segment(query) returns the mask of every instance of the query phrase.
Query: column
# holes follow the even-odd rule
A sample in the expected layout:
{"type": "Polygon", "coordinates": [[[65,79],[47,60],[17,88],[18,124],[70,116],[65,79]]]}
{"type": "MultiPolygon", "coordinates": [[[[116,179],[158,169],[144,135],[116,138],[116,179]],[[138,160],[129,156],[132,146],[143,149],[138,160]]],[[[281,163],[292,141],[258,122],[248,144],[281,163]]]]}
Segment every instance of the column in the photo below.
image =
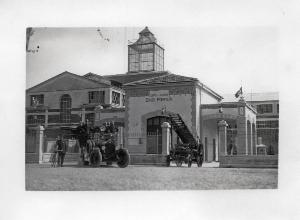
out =
{"type": "Polygon", "coordinates": [[[248,151],[249,153],[247,154],[254,155],[253,151],[252,148],[253,150],[252,144],[253,146],[252,142],[253,144],[252,135],[253,137],[252,123],[250,123],[250,128],[249,132],[247,129],[248,134],[247,138],[249,139],[248,141],[249,145],[248,146],[248,151]]]}
{"type": "Polygon", "coordinates": [[[165,155],[169,155],[170,149],[171,138],[170,137],[170,129],[171,127],[169,123],[168,122],[164,122],[164,124],[163,122],[161,126],[162,128],[162,154],[165,155]]]}
{"type": "Polygon", "coordinates": [[[226,121],[224,120],[222,120],[218,122],[219,132],[219,157],[222,156],[228,155],[227,154],[227,127],[228,125],[226,121]]]}
{"type": "Polygon", "coordinates": [[[124,131],[123,127],[118,127],[118,144],[120,148],[124,148],[123,143],[123,131],[124,131]]]}
{"type": "Polygon", "coordinates": [[[36,131],[36,138],[37,150],[39,157],[39,164],[43,163],[43,151],[44,135],[44,127],[42,126],[37,126],[36,131]]]}
{"type": "Polygon", "coordinates": [[[48,123],[48,109],[46,109],[45,112],[45,126],[47,129],[48,123]]]}
{"type": "Polygon", "coordinates": [[[85,123],[85,108],[82,108],[81,115],[81,121],[85,123]]]}
{"type": "Polygon", "coordinates": [[[237,141],[236,145],[237,149],[237,155],[246,155],[247,153],[247,125],[246,118],[243,116],[239,116],[237,120],[237,141]]]}

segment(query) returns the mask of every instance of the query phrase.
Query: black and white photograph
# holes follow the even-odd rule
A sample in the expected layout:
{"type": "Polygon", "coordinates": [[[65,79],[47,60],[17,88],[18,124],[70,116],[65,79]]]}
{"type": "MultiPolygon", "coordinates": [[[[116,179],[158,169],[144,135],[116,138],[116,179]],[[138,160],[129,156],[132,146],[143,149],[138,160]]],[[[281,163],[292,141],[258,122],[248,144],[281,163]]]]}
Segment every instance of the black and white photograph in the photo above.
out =
{"type": "Polygon", "coordinates": [[[28,86],[26,93],[26,190],[190,190],[213,189],[276,189],[278,184],[279,124],[279,95],[277,78],[264,77],[261,73],[271,71],[276,72],[278,29],[270,27],[234,28],[153,28],[146,26],[141,28],[134,27],[102,28],[40,28],[28,27],[26,31],[26,82],[28,86]],[[227,76],[216,79],[213,72],[227,76]]]}
{"type": "Polygon", "coordinates": [[[1,81],[0,92],[1,144],[0,219],[16,220],[89,219],[126,219],[135,220],[230,219],[297,220],[300,216],[299,139],[300,125],[299,108],[300,7],[296,1],[246,0],[194,0],[180,1],[172,0],[158,1],[130,0],[126,1],[88,0],[33,1],[3,0],[0,4],[1,44],[1,81]]]}

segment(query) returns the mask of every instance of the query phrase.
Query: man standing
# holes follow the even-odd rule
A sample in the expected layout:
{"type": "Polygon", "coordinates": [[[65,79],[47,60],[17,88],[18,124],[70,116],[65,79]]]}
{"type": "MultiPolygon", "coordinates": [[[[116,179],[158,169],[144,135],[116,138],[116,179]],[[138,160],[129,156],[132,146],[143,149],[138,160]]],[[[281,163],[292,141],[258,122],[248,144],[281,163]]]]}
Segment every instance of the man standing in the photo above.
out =
{"type": "Polygon", "coordinates": [[[66,152],[66,145],[62,139],[60,135],[59,135],[56,142],[58,155],[58,166],[64,167],[63,166],[64,159],[66,152]]]}

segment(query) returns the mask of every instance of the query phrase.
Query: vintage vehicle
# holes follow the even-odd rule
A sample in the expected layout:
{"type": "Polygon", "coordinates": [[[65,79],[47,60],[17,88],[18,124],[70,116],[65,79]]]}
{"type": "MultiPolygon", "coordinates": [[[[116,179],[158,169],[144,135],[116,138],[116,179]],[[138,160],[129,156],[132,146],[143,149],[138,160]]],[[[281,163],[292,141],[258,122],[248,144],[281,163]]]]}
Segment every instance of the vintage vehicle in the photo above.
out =
{"type": "Polygon", "coordinates": [[[182,165],[182,163],[184,163],[188,164],[188,167],[191,167],[192,163],[195,162],[196,162],[198,167],[201,167],[203,162],[203,155],[200,150],[200,148],[196,149],[194,148],[189,144],[177,144],[174,149],[171,149],[170,154],[167,159],[168,160],[168,164],[167,165],[169,166],[171,161],[174,161],[177,167],[183,166],[182,165]]]}
{"type": "Polygon", "coordinates": [[[167,157],[167,165],[168,167],[173,160],[177,166],[177,168],[181,166],[183,162],[188,164],[188,167],[191,167],[192,163],[196,162],[198,167],[201,167],[203,162],[203,146],[201,142],[196,140],[192,134],[187,127],[179,114],[169,114],[169,120],[172,127],[175,131],[180,139],[182,143],[180,143],[176,145],[170,150],[170,154],[167,157]]]}
{"type": "Polygon", "coordinates": [[[83,124],[79,126],[73,131],[78,139],[80,144],[81,154],[81,159],[84,165],[90,165],[94,167],[100,166],[100,162],[104,162],[108,165],[110,165],[115,162],[116,162],[119,167],[124,168],[128,166],[130,162],[130,157],[129,153],[127,149],[121,148],[117,149],[115,142],[116,137],[117,129],[112,123],[106,123],[105,125],[98,127],[92,127],[88,128],[87,126],[83,124]]]}

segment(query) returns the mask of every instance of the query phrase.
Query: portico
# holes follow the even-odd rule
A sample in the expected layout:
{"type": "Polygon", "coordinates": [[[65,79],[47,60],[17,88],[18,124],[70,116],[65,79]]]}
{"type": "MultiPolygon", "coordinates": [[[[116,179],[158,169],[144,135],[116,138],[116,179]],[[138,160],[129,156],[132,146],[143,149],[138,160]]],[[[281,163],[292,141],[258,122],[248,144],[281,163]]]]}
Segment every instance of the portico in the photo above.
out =
{"type": "Polygon", "coordinates": [[[218,161],[220,156],[233,155],[256,155],[256,138],[257,140],[256,131],[256,110],[248,104],[242,99],[237,102],[227,102],[216,104],[201,105],[201,128],[202,126],[201,139],[204,141],[205,161],[218,161]]]}

